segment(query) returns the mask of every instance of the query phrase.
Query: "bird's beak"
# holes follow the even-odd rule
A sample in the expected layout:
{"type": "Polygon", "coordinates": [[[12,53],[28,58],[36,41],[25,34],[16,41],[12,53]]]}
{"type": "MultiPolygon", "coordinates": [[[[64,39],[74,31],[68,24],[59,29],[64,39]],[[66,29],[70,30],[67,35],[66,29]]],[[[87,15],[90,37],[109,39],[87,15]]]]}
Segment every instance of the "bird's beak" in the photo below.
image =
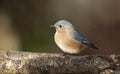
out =
{"type": "Polygon", "coordinates": [[[50,28],[55,27],[55,25],[50,25],[50,28]]]}

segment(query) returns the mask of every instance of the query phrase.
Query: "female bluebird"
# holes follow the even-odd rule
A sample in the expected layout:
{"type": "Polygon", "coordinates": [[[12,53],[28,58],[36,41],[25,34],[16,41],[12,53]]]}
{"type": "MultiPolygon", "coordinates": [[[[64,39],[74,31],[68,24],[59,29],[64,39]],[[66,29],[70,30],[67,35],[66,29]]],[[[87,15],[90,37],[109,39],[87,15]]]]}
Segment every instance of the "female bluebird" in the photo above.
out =
{"type": "Polygon", "coordinates": [[[89,46],[96,49],[100,49],[98,48],[92,43],[87,40],[79,35],[77,31],[76,32],[72,24],[69,22],[65,20],[61,20],[59,21],[50,27],[55,27],[56,31],[55,35],[54,36],[55,41],[59,48],[60,46],[61,50],[63,50],[65,53],[76,54],[80,53],[83,49],[85,49],[86,46],[89,46]]]}

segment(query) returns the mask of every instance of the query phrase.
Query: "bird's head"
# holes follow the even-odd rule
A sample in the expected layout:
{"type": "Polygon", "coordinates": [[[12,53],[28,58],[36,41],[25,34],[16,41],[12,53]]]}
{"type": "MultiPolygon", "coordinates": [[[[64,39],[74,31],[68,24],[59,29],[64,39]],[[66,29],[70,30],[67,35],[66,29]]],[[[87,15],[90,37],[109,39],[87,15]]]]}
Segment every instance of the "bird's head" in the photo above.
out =
{"type": "Polygon", "coordinates": [[[55,27],[56,31],[73,31],[74,29],[73,25],[71,25],[73,24],[68,21],[64,20],[61,20],[57,22],[56,21],[55,25],[51,25],[51,27],[55,27]]]}

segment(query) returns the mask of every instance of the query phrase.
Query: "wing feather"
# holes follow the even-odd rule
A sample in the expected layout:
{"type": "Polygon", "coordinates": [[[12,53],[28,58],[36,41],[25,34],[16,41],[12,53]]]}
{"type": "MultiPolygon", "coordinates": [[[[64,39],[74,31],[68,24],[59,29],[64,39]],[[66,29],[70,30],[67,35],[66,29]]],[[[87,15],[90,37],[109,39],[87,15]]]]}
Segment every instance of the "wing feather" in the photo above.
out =
{"type": "Polygon", "coordinates": [[[100,49],[98,48],[94,45],[94,44],[90,42],[86,39],[78,34],[79,33],[75,31],[70,34],[72,34],[74,39],[83,43],[84,44],[96,49],[100,49]]]}

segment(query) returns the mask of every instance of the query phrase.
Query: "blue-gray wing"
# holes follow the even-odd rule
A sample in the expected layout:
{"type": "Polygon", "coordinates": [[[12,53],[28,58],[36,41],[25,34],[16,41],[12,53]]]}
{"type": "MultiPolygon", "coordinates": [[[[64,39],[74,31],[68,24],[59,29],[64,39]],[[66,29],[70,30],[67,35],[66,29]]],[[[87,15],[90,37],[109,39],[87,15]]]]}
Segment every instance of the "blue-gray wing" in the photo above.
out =
{"type": "Polygon", "coordinates": [[[81,36],[76,32],[74,32],[74,39],[81,42],[86,45],[89,45],[91,43],[89,41],[81,36]]]}
{"type": "Polygon", "coordinates": [[[78,34],[78,32],[74,31],[76,32],[71,33],[75,36],[73,36],[75,40],[79,41],[86,45],[87,45],[96,49],[100,49],[98,48],[94,45],[94,44],[90,42],[86,39],[78,34]]]}

